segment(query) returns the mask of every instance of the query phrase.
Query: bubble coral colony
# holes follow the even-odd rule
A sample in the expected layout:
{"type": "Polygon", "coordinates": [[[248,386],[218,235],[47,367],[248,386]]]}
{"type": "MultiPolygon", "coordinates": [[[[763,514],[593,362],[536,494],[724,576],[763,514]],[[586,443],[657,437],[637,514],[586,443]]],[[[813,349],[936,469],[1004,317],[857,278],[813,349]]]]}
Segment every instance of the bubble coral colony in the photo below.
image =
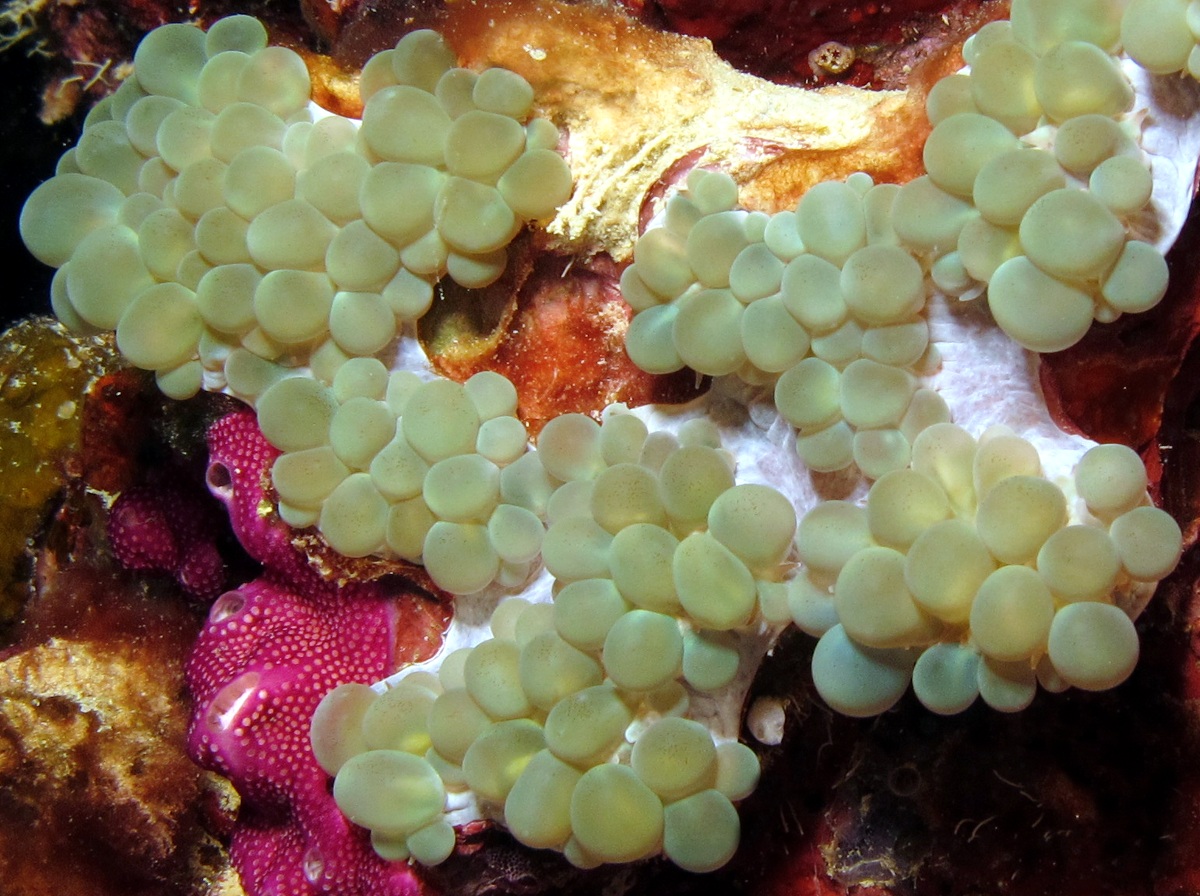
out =
{"type": "Polygon", "coordinates": [[[689,369],[712,383],[688,406],[608,404],[527,426],[515,381],[488,369],[457,381],[435,374],[412,335],[445,277],[470,294],[503,278],[518,233],[546,227],[573,194],[572,142],[540,109],[531,81],[503,67],[465,68],[437,32],[413,31],[361,70],[362,122],[316,109],[306,63],[247,15],[154,29],[136,51],[133,75],[89,113],[78,143],[24,205],[20,233],[35,257],[57,268],[50,299],[61,322],[79,332],[114,331],[118,351],[172,399],[222,391],[248,405],[210,430],[209,487],[226,503],[235,532],[264,574],[217,599],[190,661],[193,758],[229,777],[246,800],[232,855],[249,893],[417,893],[427,868],[447,861],[480,819],[584,869],[662,856],[688,872],[713,872],[734,857],[742,831],[737,804],[756,790],[760,754],[738,738],[747,690],[760,661],[789,625],[818,639],[810,666],[815,690],[833,711],[854,717],[885,713],[909,691],[933,714],[960,714],[978,700],[1003,713],[1025,709],[1041,689],[1109,690],[1124,682],[1139,658],[1136,618],[1182,555],[1181,527],[1151,502],[1143,459],[1130,448],[1068,436],[1051,423],[1022,352],[1058,352],[1078,342],[1093,324],[1152,309],[1167,291],[1170,191],[1181,189],[1145,137],[1148,73],[1200,72],[1200,12],[1182,0],[1013,0],[1010,19],[986,23],[962,47],[966,65],[929,89],[922,175],[897,185],[857,172],[811,185],[792,208],[744,209],[731,174],[697,166],[652,209],[619,280],[632,315],[623,344],[632,362],[651,376],[689,369]],[[396,654],[396,627],[418,624],[394,611],[382,569],[455,596],[455,616],[432,658],[396,654]],[[988,366],[1007,368],[991,401],[973,394],[988,366]]]}

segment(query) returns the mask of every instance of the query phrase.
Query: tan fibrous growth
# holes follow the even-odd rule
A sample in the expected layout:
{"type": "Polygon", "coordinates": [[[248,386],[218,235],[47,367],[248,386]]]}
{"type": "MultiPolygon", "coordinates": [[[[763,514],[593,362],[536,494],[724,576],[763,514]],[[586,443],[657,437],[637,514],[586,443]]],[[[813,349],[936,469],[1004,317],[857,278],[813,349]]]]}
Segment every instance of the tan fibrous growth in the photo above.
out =
{"type": "Polygon", "coordinates": [[[169,24],[146,35],[135,56],[133,76],[89,114],[79,144],[61,158],[56,175],[32,193],[21,215],[21,234],[33,255],[58,269],[52,296],[55,313],[69,326],[84,332],[115,329],[118,348],[133,365],[156,372],[160,388],[170,397],[185,398],[202,388],[225,389],[253,403],[272,380],[308,362],[327,384],[345,359],[377,355],[392,343],[401,325],[425,314],[438,279],[447,275],[469,289],[492,283],[506,268],[506,245],[526,222],[547,220],[573,189],[569,169],[555,150],[559,131],[547,120],[531,117],[532,89],[521,77],[501,69],[462,70],[436,32],[415,32],[369,62],[362,76],[363,122],[313,114],[310,74],[297,53],[268,45],[263,24],[246,15],[221,19],[206,33],[191,25],[169,24]]]}
{"type": "Polygon", "coordinates": [[[1115,444],[1097,446],[1083,455],[1068,483],[1045,479],[1035,446],[1002,427],[991,427],[977,440],[955,425],[941,424],[928,428],[914,443],[912,467],[884,475],[871,487],[865,507],[834,501],[820,505],[801,519],[795,543],[805,568],[789,585],[789,603],[794,623],[820,639],[813,658],[814,684],[836,711],[855,716],[874,715],[892,706],[910,686],[924,706],[943,715],[963,711],[979,697],[999,711],[1016,712],[1031,702],[1039,685],[1048,690],[1104,690],[1120,684],[1134,670],[1140,643],[1132,621],[1161,579],[1172,571],[1180,558],[1182,535],[1174,519],[1148,502],[1146,470],[1134,450],[1115,444]]]}

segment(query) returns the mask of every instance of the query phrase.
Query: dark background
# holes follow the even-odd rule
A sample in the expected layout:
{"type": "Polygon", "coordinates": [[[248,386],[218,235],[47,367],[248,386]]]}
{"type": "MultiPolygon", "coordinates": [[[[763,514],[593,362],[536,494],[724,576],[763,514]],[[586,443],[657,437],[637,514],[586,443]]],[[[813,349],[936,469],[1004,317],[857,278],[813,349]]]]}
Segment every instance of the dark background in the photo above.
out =
{"type": "Polygon", "coordinates": [[[59,156],[76,141],[81,122],[79,116],[49,127],[39,121],[40,96],[46,69],[37,57],[27,55],[27,42],[0,52],[0,152],[0,323],[3,327],[31,313],[49,313],[49,286],[53,271],[32,257],[21,242],[18,229],[20,211],[27,196],[40,183],[52,175],[59,156]]]}

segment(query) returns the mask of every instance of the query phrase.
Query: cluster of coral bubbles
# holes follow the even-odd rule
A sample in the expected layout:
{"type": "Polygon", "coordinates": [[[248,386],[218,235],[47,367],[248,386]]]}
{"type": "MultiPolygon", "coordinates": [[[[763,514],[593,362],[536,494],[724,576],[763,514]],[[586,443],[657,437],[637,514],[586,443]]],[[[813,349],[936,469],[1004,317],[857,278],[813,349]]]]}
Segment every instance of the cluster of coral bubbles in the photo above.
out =
{"type": "Polygon", "coordinates": [[[711,722],[711,708],[749,678],[764,641],[790,623],[819,638],[812,662],[815,687],[834,710],[861,717],[886,711],[909,689],[934,713],[960,713],[978,698],[1002,712],[1024,708],[1038,689],[1109,689],[1127,678],[1139,654],[1133,618],[1178,560],[1182,535],[1171,517],[1150,505],[1142,460],[1123,446],[1093,447],[1069,475],[1046,474],[1034,445],[999,425],[972,437],[922,379],[939,367],[927,317],[930,294],[986,298],[997,325],[1025,348],[1051,352],[1075,343],[1093,322],[1153,307],[1166,291],[1167,265],[1153,244],[1152,174],[1139,142],[1133,91],[1116,56],[1120,48],[1155,73],[1199,68],[1200,5],[1179,0],[1014,0],[1011,21],[989,23],[963,49],[971,70],[942,79],[929,94],[926,175],[900,187],[861,174],[813,187],[794,209],[771,215],[737,208],[737,187],[726,175],[697,171],[636,245],[620,285],[633,314],[627,353],[651,374],[689,368],[770,392],[804,466],[819,473],[855,467],[872,483],[864,505],[825,501],[798,519],[792,499],[767,484],[744,483],[716,425],[701,418],[658,433],[625,407],[552,419],[531,449],[511,382],[488,372],[461,384],[387,368],[406,326],[429,310],[440,277],[477,289],[502,275],[508,244],[526,223],[548,221],[573,189],[555,125],[535,116],[531,85],[505,69],[465,70],[433,32],[413,32],[362,71],[363,122],[314,113],[303,59],[268,43],[263,25],[247,17],[157,29],[138,48],[134,75],[90,113],[79,143],[26,204],[20,227],[31,252],[58,269],[51,296],[57,315],[80,332],[115,330],[117,348],[173,398],[222,389],[254,405],[263,433],[281,453],[272,470],[279,516],[295,528],[315,527],[337,553],[419,562],[446,592],[518,591],[546,569],[553,602],[500,601],[487,639],[390,683],[342,685],[325,699],[313,720],[313,749],[346,816],[369,829],[381,856],[437,864],[453,852],[455,817],[493,817],[528,846],[558,850],[579,867],[662,855],[690,871],[714,870],[731,859],[740,838],[736,803],[756,787],[757,756],[711,722]]]}

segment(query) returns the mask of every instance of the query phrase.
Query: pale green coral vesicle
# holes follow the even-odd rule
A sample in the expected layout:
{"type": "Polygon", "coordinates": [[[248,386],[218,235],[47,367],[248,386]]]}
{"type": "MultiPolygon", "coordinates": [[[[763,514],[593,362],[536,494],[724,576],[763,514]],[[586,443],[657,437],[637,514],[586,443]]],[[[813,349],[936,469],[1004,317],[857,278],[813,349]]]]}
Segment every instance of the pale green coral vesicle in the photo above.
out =
{"type": "Polygon", "coordinates": [[[56,175],[33,192],[21,215],[21,234],[33,255],[55,267],[54,311],[78,330],[116,330],[118,347],[132,365],[155,371],[164,393],[178,398],[221,387],[254,404],[273,379],[306,365],[327,383],[346,358],[375,356],[392,343],[402,325],[425,314],[437,279],[447,275],[468,289],[486,286],[504,273],[507,245],[526,222],[548,220],[573,189],[570,171],[557,151],[558,129],[532,114],[533,90],[523,78],[498,68],[478,73],[461,68],[437,33],[417,31],[371,60],[362,78],[363,124],[313,111],[309,73],[299,54],[268,44],[264,25],[245,15],[215,22],[209,33],[187,24],[169,24],[149,33],[135,54],[133,75],[89,113],[78,145],[61,158],[56,175]]]}
{"type": "Polygon", "coordinates": [[[1028,706],[1037,688],[1101,690],[1117,686],[1132,672],[1139,651],[1132,619],[1156,586],[1178,563],[1183,540],[1178,526],[1168,514],[1150,505],[1143,462],[1130,448],[1114,444],[1095,447],[1081,457],[1071,483],[1059,485],[1043,477],[1036,448],[1000,426],[988,430],[977,440],[951,423],[929,427],[915,442],[913,467],[887,474],[872,485],[864,508],[836,501],[817,506],[800,521],[795,542],[804,569],[789,585],[789,607],[796,625],[821,639],[813,660],[814,684],[832,708],[849,715],[875,715],[895,704],[911,684],[920,702],[942,715],[961,712],[977,698],[1004,712],[1028,706]]]}

